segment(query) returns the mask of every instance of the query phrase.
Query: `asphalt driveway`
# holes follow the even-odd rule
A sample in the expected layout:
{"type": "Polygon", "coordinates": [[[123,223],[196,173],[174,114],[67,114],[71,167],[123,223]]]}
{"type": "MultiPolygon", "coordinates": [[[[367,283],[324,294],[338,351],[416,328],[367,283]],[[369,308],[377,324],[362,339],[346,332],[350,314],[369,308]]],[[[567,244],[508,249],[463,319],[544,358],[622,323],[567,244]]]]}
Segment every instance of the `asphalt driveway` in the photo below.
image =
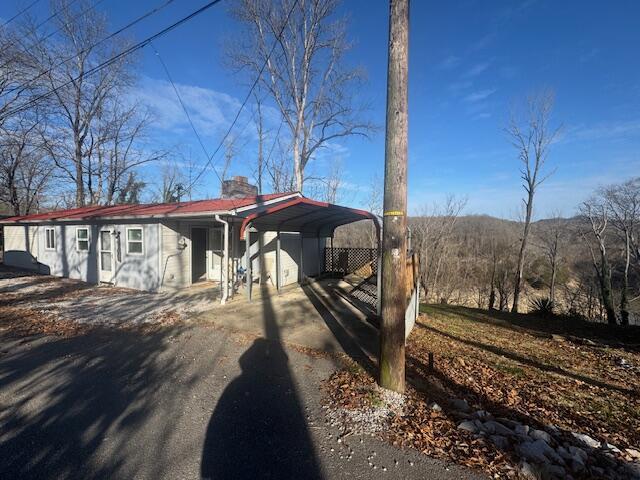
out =
{"type": "Polygon", "coordinates": [[[336,367],[336,359],[304,354],[281,345],[276,328],[269,338],[256,338],[204,326],[173,327],[148,333],[132,330],[103,329],[68,338],[45,336],[16,337],[0,332],[0,478],[143,478],[393,478],[478,478],[468,471],[410,452],[399,451],[370,437],[351,436],[338,443],[341,432],[325,423],[319,385],[336,367]],[[372,466],[366,459],[376,452],[372,466]]]}

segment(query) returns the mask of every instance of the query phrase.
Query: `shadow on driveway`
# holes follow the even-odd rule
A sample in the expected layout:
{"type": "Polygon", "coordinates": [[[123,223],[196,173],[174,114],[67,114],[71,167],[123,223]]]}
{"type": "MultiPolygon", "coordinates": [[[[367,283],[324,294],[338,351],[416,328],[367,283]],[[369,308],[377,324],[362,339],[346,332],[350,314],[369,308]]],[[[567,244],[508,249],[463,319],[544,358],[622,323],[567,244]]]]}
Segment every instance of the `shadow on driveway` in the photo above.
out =
{"type": "MultiPolygon", "coordinates": [[[[218,402],[208,425],[202,453],[201,476],[206,479],[271,478],[276,479],[319,479],[323,477],[306,421],[303,408],[289,364],[289,359],[283,347],[280,333],[271,299],[263,283],[262,302],[262,318],[264,325],[265,338],[255,340],[250,348],[239,359],[242,374],[227,386],[218,402]]],[[[259,256],[261,271],[265,271],[264,256],[259,256]]],[[[261,234],[259,251],[263,251],[261,234]]]]}
{"type": "MultiPolygon", "coordinates": [[[[136,475],[134,471],[122,472],[126,458],[116,454],[96,463],[96,458],[105,438],[113,437],[115,451],[126,450],[127,432],[133,432],[158,411],[159,392],[166,379],[182,374],[175,357],[164,358],[162,354],[171,338],[179,333],[179,329],[166,329],[159,333],[142,335],[138,332],[93,332],[83,337],[46,339],[38,338],[2,338],[4,351],[0,352],[0,390],[13,392],[9,397],[3,395],[0,407],[0,478],[110,478],[136,475]]],[[[165,419],[171,428],[171,414],[165,419]]]]}

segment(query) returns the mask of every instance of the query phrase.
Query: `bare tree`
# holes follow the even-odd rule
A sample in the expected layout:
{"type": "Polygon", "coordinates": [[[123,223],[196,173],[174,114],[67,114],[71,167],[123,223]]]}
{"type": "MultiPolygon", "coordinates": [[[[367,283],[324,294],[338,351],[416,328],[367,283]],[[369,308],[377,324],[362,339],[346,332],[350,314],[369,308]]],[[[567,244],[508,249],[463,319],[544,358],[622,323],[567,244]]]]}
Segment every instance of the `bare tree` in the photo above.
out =
{"type": "Polygon", "coordinates": [[[264,148],[267,131],[265,129],[263,108],[262,104],[263,100],[257,92],[254,92],[255,107],[256,129],[258,148],[256,162],[256,174],[255,172],[256,185],[258,189],[258,194],[263,194],[263,179],[265,167],[264,148]]]}
{"type": "MultiPolygon", "coordinates": [[[[372,177],[370,182],[366,204],[368,211],[375,215],[382,216],[383,192],[383,181],[376,173],[372,177]]],[[[379,240],[376,225],[372,222],[370,222],[370,226],[367,232],[369,238],[369,242],[372,248],[378,247],[379,240]]]]}
{"type": "Polygon", "coordinates": [[[136,176],[135,169],[147,163],[159,160],[167,156],[165,151],[146,148],[143,142],[149,119],[147,115],[141,115],[139,106],[135,104],[126,106],[117,101],[112,101],[99,113],[98,120],[90,131],[86,164],[87,173],[85,177],[88,196],[92,204],[111,204],[118,201],[123,191],[129,189],[132,181],[136,176]]]}
{"type": "Polygon", "coordinates": [[[344,19],[334,20],[339,2],[334,0],[237,0],[231,12],[244,27],[242,34],[228,50],[229,61],[237,70],[246,72],[253,79],[263,72],[259,80],[277,107],[289,131],[295,189],[303,191],[305,176],[305,169],[318,150],[339,138],[356,135],[367,136],[374,129],[371,123],[360,119],[365,108],[354,104],[354,91],[363,81],[362,70],[345,68],[344,57],[350,46],[346,39],[346,23],[344,19]]]}
{"type": "Polygon", "coordinates": [[[116,108],[110,106],[132,86],[131,56],[126,56],[111,62],[107,68],[101,68],[90,75],[86,74],[95,66],[111,58],[127,46],[127,42],[112,40],[105,42],[101,40],[108,35],[106,18],[96,10],[89,8],[88,0],[73,3],[66,0],[54,0],[50,7],[57,12],[55,20],[59,33],[53,41],[38,44],[39,53],[47,67],[46,78],[52,93],[52,107],[57,119],[47,136],[48,152],[62,175],[72,182],[75,190],[75,202],[79,207],[98,198],[90,195],[95,169],[93,164],[96,142],[100,143],[102,133],[96,132],[104,111],[116,108]],[[85,11],[84,15],[78,15],[77,10],[85,11]],[[68,62],[59,60],[72,57],[68,62]]]}
{"type": "Polygon", "coordinates": [[[640,221],[640,178],[635,178],[624,183],[609,186],[600,190],[599,194],[604,200],[607,209],[611,217],[611,223],[619,234],[623,244],[623,256],[624,262],[622,283],[620,299],[620,320],[622,325],[629,325],[629,269],[633,251],[634,259],[638,262],[638,255],[636,230],[640,221]]]}
{"type": "Polygon", "coordinates": [[[277,137],[274,144],[276,151],[273,148],[265,161],[265,168],[269,178],[272,192],[277,193],[291,192],[295,190],[295,179],[293,172],[291,157],[286,155],[287,149],[277,137]]]}
{"type": "Polygon", "coordinates": [[[22,114],[22,107],[30,103],[35,97],[39,96],[46,87],[43,81],[33,81],[43,69],[40,59],[29,50],[21,38],[29,34],[30,29],[28,24],[24,27],[13,30],[6,26],[0,26],[0,128],[22,114]]]}
{"type": "Polygon", "coordinates": [[[3,123],[0,129],[0,202],[9,206],[14,215],[26,215],[33,212],[38,207],[48,181],[51,170],[51,166],[39,141],[40,118],[36,111],[22,113],[17,117],[3,123]]]}
{"type": "Polygon", "coordinates": [[[525,258],[533,213],[535,195],[538,188],[553,172],[545,174],[544,169],[552,142],[557,135],[559,129],[551,127],[551,120],[554,98],[551,92],[546,91],[528,96],[526,103],[526,109],[524,115],[514,112],[507,126],[506,131],[518,153],[518,157],[522,165],[520,171],[526,196],[523,200],[525,213],[524,222],[514,284],[514,291],[512,311],[518,312],[525,262],[525,258]]]}
{"type": "Polygon", "coordinates": [[[599,258],[595,254],[592,243],[587,237],[587,233],[582,233],[589,250],[594,268],[596,272],[600,287],[602,304],[606,314],[607,322],[611,325],[617,325],[617,320],[613,300],[613,296],[611,278],[611,269],[608,257],[606,241],[606,236],[609,220],[608,211],[605,205],[595,197],[582,204],[580,211],[588,222],[590,232],[592,239],[596,242],[599,253],[599,258]]]}
{"type": "Polygon", "coordinates": [[[549,299],[554,305],[556,302],[556,286],[558,273],[566,240],[567,229],[560,214],[555,213],[552,217],[544,222],[539,229],[538,236],[540,240],[540,246],[548,263],[549,269],[549,299]]]}
{"type": "Polygon", "coordinates": [[[460,213],[466,205],[466,199],[458,199],[450,195],[442,206],[438,205],[423,207],[418,217],[412,219],[410,226],[412,233],[412,242],[415,251],[419,252],[422,263],[421,274],[421,284],[426,299],[438,294],[438,283],[441,277],[441,273],[447,259],[447,255],[450,245],[451,234],[460,213]]]}

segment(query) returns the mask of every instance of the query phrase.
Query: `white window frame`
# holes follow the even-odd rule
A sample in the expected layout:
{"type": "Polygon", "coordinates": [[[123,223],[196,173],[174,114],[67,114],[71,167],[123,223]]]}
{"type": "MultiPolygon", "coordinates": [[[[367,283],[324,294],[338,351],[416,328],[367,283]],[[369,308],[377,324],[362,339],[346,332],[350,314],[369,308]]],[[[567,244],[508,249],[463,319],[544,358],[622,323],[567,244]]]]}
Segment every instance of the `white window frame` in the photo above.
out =
{"type": "Polygon", "coordinates": [[[79,252],[84,252],[88,253],[90,250],[90,229],[87,227],[77,227],[75,232],[76,234],[76,251],[79,252]],[[85,239],[80,239],[78,236],[78,232],[81,230],[86,230],[87,234],[87,238],[85,239]],[[87,246],[86,250],[82,249],[79,248],[80,241],[85,241],[87,242],[87,246]]]}
{"type": "Polygon", "coordinates": [[[48,251],[56,251],[57,246],[55,228],[53,227],[45,227],[45,250],[48,251]],[[53,245],[49,247],[49,232],[52,232],[52,239],[53,245]]]}
{"type": "Polygon", "coordinates": [[[127,227],[125,230],[126,254],[134,256],[140,256],[144,255],[145,250],[144,241],[144,230],[142,226],[138,227],[127,227]],[[131,252],[129,249],[129,244],[130,242],[128,234],[130,230],[141,230],[141,240],[135,240],[131,242],[136,243],[141,243],[141,252],[131,252]]]}

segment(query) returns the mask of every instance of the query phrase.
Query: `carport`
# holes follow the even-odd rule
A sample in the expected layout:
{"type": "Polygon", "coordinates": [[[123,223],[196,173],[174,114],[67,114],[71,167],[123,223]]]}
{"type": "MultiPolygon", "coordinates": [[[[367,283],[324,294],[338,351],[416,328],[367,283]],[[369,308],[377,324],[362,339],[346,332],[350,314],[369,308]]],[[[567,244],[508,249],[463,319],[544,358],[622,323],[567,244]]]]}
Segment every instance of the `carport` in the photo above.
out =
{"type": "MultiPolygon", "coordinates": [[[[276,232],[275,256],[276,262],[276,274],[275,285],[279,292],[282,286],[281,270],[282,254],[281,236],[283,232],[299,234],[298,283],[304,283],[311,269],[305,269],[305,259],[316,258],[318,263],[324,263],[324,249],[328,240],[332,247],[334,231],[337,227],[362,220],[370,220],[374,222],[379,242],[381,226],[379,218],[375,215],[366,211],[318,201],[302,197],[298,197],[266,209],[249,214],[243,219],[240,229],[240,239],[247,241],[250,232],[276,232]]],[[[250,249],[246,249],[245,253],[246,257],[247,278],[252,279],[252,265],[250,249]]],[[[248,299],[252,299],[252,281],[248,281],[246,291],[248,299]]],[[[315,270],[323,270],[323,265],[315,270]]]]}

